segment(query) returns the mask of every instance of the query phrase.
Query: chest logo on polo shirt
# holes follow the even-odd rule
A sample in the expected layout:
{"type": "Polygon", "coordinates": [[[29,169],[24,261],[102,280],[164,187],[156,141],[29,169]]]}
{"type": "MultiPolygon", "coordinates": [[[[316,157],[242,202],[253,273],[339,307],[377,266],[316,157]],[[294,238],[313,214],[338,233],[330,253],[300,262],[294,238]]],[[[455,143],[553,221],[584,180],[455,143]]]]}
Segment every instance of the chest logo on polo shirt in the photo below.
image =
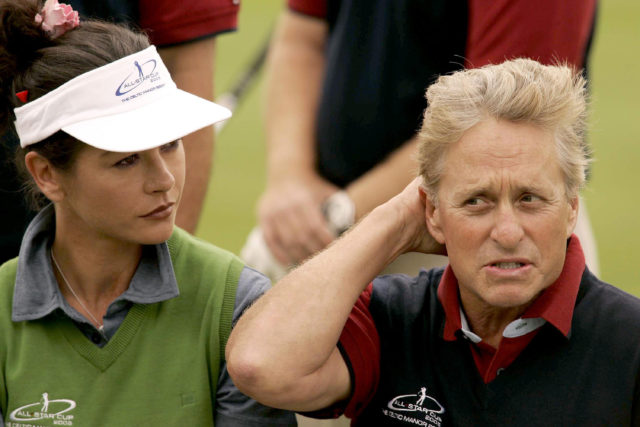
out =
{"type": "Polygon", "coordinates": [[[382,410],[383,414],[388,417],[396,420],[403,421],[410,424],[428,427],[440,427],[443,419],[439,416],[445,412],[444,407],[435,399],[427,394],[427,388],[422,386],[417,393],[397,396],[389,401],[386,409],[382,410]]]}
{"type": "Polygon", "coordinates": [[[73,425],[73,415],[67,414],[76,407],[76,402],[69,399],[49,399],[49,395],[45,391],[39,401],[19,407],[10,413],[8,422],[6,423],[6,427],[53,425],[64,425],[69,426],[73,425]]]}

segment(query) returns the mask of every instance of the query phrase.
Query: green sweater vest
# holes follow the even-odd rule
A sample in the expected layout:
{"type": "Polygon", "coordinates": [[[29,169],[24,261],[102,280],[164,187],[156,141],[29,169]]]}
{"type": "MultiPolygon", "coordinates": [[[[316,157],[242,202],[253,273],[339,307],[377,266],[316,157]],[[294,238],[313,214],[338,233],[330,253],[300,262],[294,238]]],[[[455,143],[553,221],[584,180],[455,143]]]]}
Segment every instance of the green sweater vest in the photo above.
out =
{"type": "Polygon", "coordinates": [[[11,322],[11,308],[17,263],[15,259],[0,267],[0,404],[6,427],[67,425],[82,426],[212,426],[220,361],[224,358],[224,348],[231,326],[237,284],[243,265],[234,255],[201,241],[176,228],[168,244],[180,292],[179,297],[156,304],[134,304],[117,332],[105,347],[99,348],[87,339],[68,317],[52,315],[34,321],[11,322]]]}

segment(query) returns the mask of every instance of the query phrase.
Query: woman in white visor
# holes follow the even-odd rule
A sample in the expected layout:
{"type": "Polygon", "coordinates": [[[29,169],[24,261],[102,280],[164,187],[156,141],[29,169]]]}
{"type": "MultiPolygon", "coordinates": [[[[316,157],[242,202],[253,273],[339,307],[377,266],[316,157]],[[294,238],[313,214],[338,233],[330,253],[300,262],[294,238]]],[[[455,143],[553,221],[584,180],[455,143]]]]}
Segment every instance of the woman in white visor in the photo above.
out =
{"type": "Polygon", "coordinates": [[[231,116],[227,109],[177,89],[156,51],[144,35],[116,25],[95,21],[78,22],[77,12],[55,0],[0,0],[0,125],[16,131],[21,144],[20,161],[28,173],[30,190],[35,202],[46,202],[26,231],[18,258],[0,266],[0,425],[137,426],[210,426],[296,425],[292,414],[261,406],[236,390],[226,372],[223,350],[231,327],[243,309],[269,286],[268,281],[231,254],[198,240],[173,226],[186,172],[181,137],[231,116]]]}

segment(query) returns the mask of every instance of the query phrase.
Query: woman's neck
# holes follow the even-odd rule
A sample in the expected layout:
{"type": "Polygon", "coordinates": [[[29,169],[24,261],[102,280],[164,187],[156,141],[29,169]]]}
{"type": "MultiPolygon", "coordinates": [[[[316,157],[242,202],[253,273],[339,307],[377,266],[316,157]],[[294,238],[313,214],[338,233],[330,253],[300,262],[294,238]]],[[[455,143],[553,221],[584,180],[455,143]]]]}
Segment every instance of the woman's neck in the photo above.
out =
{"type": "Polygon", "coordinates": [[[101,319],[109,305],[127,289],[140,261],[142,254],[142,244],[126,242],[108,237],[90,233],[80,227],[69,227],[56,219],[56,235],[51,249],[57,263],[56,274],[60,290],[67,300],[75,308],[79,308],[76,299],[79,298],[89,311],[97,318],[101,319]]]}

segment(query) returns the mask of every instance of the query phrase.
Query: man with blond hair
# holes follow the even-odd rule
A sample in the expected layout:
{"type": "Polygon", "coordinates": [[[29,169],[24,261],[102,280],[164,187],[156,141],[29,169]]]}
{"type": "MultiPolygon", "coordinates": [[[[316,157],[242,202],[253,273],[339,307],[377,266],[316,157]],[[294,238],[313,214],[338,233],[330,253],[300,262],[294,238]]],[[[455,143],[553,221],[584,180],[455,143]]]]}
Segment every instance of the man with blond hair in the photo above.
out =
{"type": "Polygon", "coordinates": [[[359,426],[530,425],[640,425],[640,300],[600,281],[587,269],[579,239],[573,234],[588,157],[584,142],[586,111],[585,80],[566,66],[544,66],[532,60],[520,59],[441,77],[427,92],[428,105],[420,135],[420,175],[402,193],[374,210],[346,235],[284,278],[248,310],[236,325],[227,345],[227,367],[238,388],[265,404],[327,417],[344,412],[359,426]],[[411,251],[448,254],[449,266],[420,272],[414,279],[404,275],[375,276],[399,255],[411,251]]]}

